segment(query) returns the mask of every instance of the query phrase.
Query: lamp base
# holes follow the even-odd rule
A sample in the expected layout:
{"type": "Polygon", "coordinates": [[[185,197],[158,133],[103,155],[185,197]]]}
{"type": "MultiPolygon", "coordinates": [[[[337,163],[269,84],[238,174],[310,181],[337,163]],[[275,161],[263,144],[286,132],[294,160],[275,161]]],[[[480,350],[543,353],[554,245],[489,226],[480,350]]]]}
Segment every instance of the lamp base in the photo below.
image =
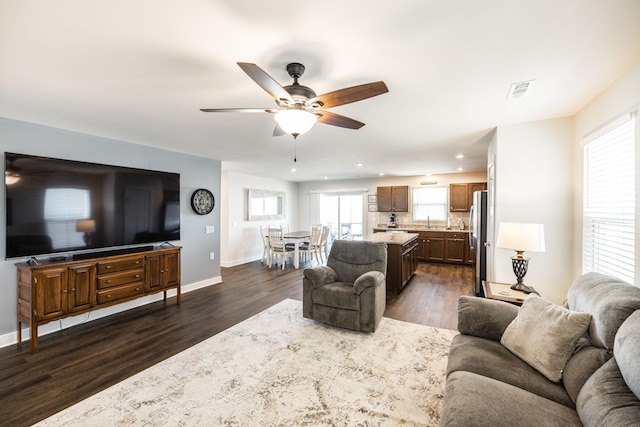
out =
{"type": "Polygon", "coordinates": [[[522,283],[516,283],[512,285],[511,284],[510,289],[520,291],[527,294],[534,293],[538,294],[537,293],[537,291],[532,287],[527,286],[522,283]]]}

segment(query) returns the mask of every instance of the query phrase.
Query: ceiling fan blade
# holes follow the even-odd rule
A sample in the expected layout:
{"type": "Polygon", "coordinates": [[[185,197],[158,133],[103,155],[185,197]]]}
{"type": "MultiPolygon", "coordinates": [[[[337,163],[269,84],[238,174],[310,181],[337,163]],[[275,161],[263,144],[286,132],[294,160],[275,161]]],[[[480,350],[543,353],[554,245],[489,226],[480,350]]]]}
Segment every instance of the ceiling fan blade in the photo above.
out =
{"type": "Polygon", "coordinates": [[[276,137],[281,136],[286,134],[286,132],[278,125],[280,124],[276,124],[276,125],[273,132],[273,136],[276,137]]]}
{"type": "Polygon", "coordinates": [[[375,82],[354,86],[338,90],[317,96],[307,101],[307,105],[312,106],[313,104],[318,102],[322,103],[322,108],[329,108],[346,104],[358,101],[379,95],[388,92],[386,84],[382,81],[375,82]]]}
{"type": "Polygon", "coordinates": [[[274,79],[257,65],[252,63],[247,63],[239,62],[237,63],[244,72],[250,77],[261,87],[274,98],[277,100],[286,100],[293,105],[294,101],[290,94],[274,79]]]}
{"type": "Polygon", "coordinates": [[[325,111],[321,111],[317,113],[318,115],[318,122],[326,124],[345,128],[354,129],[359,129],[365,125],[364,123],[358,121],[345,116],[325,111]]]}
{"type": "Polygon", "coordinates": [[[279,111],[278,109],[266,108],[214,108],[212,109],[200,109],[200,111],[207,112],[229,112],[252,113],[260,113],[264,112],[271,113],[275,113],[279,111]]]}

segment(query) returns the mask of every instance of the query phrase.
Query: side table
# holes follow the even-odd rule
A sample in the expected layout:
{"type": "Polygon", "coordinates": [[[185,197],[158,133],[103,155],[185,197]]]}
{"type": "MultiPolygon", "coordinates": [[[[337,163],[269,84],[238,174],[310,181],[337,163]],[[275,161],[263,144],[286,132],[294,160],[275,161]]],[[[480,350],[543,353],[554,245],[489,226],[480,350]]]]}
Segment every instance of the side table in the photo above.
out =
{"type": "Polygon", "coordinates": [[[482,281],[485,298],[507,302],[521,306],[522,304],[529,294],[516,290],[511,289],[509,284],[486,281],[482,281]]]}

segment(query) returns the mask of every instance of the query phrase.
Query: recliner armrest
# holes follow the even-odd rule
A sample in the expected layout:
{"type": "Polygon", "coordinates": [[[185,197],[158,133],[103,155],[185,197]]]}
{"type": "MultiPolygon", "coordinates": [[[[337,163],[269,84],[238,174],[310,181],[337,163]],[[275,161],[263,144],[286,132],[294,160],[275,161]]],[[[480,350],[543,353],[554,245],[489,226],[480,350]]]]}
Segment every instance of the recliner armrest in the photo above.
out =
{"type": "Polygon", "coordinates": [[[359,295],[366,289],[371,287],[375,287],[379,285],[385,281],[385,276],[382,272],[378,271],[370,271],[363,274],[357,278],[353,285],[355,294],[359,295]]]}
{"type": "Polygon", "coordinates": [[[499,301],[476,297],[468,296],[460,296],[458,300],[458,330],[461,334],[470,335],[493,340],[499,342],[505,329],[516,317],[518,313],[518,307],[514,305],[499,301]]]}
{"type": "Polygon", "coordinates": [[[314,288],[322,286],[328,283],[335,282],[337,279],[337,274],[331,267],[325,266],[317,266],[319,267],[305,269],[303,273],[305,278],[309,280],[312,284],[314,288]]]}

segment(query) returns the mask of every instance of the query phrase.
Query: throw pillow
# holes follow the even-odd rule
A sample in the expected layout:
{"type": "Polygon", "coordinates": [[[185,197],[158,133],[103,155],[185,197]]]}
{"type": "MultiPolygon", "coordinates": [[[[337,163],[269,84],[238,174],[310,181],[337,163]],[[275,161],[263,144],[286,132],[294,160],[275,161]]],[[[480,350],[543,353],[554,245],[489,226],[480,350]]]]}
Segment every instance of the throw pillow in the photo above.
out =
{"type": "Polygon", "coordinates": [[[559,382],[567,362],[574,352],[577,342],[586,332],[590,323],[591,315],[587,313],[575,312],[554,304],[534,294],[530,294],[525,300],[516,317],[506,329],[501,339],[501,344],[538,371],[550,380],[555,382],[559,382]]]}

